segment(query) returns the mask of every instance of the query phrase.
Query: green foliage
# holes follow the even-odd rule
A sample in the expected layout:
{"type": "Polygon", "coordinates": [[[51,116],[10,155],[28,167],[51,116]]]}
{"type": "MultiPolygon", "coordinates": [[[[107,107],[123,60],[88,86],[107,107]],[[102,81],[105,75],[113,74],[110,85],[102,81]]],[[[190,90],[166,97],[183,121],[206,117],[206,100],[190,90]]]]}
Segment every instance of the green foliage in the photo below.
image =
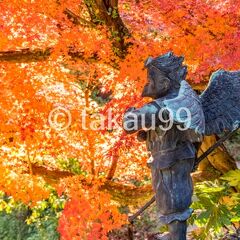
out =
{"type": "Polygon", "coordinates": [[[240,194],[235,187],[240,186],[239,170],[230,171],[218,180],[212,181],[207,181],[200,183],[196,184],[194,191],[195,193],[195,197],[197,200],[193,202],[192,206],[195,210],[189,223],[196,224],[200,229],[200,233],[195,235],[193,239],[210,240],[222,239],[227,229],[227,233],[232,233],[235,231],[234,224],[240,220],[240,194]]]}
{"type": "Polygon", "coordinates": [[[0,212],[0,239],[3,240],[19,240],[26,239],[26,237],[29,233],[29,228],[25,222],[26,217],[28,216],[28,209],[21,204],[17,204],[19,205],[16,205],[14,209],[13,209],[9,212],[8,213],[4,210],[0,212]]]}
{"type": "Polygon", "coordinates": [[[118,10],[117,7],[114,7],[111,14],[113,19],[120,17],[119,16],[118,10]]]}
{"type": "Polygon", "coordinates": [[[55,240],[59,239],[59,234],[56,229],[58,225],[58,219],[63,208],[66,200],[62,197],[60,198],[55,194],[53,192],[47,200],[38,202],[36,206],[31,209],[25,205],[19,202],[15,202],[12,198],[1,194],[0,203],[0,239],[3,240],[50,240],[48,239],[55,240]]]}
{"type": "Polygon", "coordinates": [[[240,170],[238,169],[236,170],[228,171],[230,172],[226,173],[223,177],[220,178],[228,182],[229,185],[233,187],[237,188],[238,191],[240,191],[240,170]]]}
{"type": "Polygon", "coordinates": [[[29,224],[34,223],[38,225],[41,225],[42,222],[47,221],[54,218],[55,219],[59,217],[62,210],[63,210],[66,200],[64,197],[60,197],[60,199],[56,194],[52,193],[48,199],[43,201],[38,202],[38,204],[34,207],[31,210],[31,214],[29,218],[25,221],[29,224]]]}
{"type": "Polygon", "coordinates": [[[68,158],[67,160],[65,159],[57,159],[57,163],[59,167],[60,168],[64,170],[70,171],[71,172],[75,174],[87,176],[87,172],[82,170],[81,166],[78,159],[74,158],[68,158]]]}
{"type": "Polygon", "coordinates": [[[101,96],[101,93],[99,89],[98,88],[94,88],[96,89],[93,89],[90,96],[92,99],[93,100],[100,106],[102,106],[106,104],[106,103],[110,101],[111,98],[110,97],[111,94],[109,92],[105,97],[101,96]]]}
{"type": "Polygon", "coordinates": [[[138,180],[133,178],[129,180],[133,185],[134,183],[134,186],[139,187],[151,184],[151,178],[148,178],[150,177],[145,175],[142,180],[138,180]]]}

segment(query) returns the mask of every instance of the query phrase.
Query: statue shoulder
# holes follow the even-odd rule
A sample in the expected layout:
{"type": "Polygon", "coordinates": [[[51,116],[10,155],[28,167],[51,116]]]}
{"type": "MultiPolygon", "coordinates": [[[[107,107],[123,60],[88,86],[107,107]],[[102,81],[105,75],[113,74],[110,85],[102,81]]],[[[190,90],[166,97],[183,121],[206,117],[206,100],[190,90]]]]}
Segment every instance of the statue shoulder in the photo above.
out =
{"type": "Polygon", "coordinates": [[[188,83],[184,80],[182,80],[178,95],[176,97],[168,99],[159,99],[155,100],[158,105],[162,108],[166,108],[171,114],[175,123],[177,124],[181,124],[186,125],[186,123],[189,129],[195,130],[196,133],[200,134],[204,134],[205,130],[205,120],[201,102],[199,97],[197,94],[188,83]]]}

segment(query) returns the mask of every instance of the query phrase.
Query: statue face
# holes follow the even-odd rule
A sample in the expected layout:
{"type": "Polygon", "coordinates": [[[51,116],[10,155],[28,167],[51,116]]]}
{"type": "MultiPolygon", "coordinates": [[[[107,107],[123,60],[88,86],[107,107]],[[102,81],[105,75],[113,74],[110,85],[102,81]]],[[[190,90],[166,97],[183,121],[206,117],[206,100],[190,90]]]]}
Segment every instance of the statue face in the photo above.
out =
{"type": "Polygon", "coordinates": [[[152,65],[151,64],[148,68],[147,66],[147,81],[146,85],[145,85],[142,93],[142,97],[150,97],[154,99],[156,99],[165,96],[170,88],[170,79],[166,77],[166,74],[165,74],[159,70],[159,69],[152,65]]]}

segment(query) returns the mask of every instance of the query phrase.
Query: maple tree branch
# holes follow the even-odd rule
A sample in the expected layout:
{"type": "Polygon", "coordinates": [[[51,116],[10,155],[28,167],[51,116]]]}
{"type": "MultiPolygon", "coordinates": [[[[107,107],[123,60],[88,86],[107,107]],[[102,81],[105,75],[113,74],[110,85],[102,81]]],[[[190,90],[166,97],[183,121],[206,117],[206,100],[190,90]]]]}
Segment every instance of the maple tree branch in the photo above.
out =
{"type": "Polygon", "coordinates": [[[112,178],[113,178],[116,171],[119,158],[119,157],[117,154],[113,156],[111,165],[110,169],[106,178],[108,180],[112,180],[112,178]]]}
{"type": "Polygon", "coordinates": [[[93,23],[101,25],[106,25],[111,33],[111,37],[113,48],[115,52],[119,57],[124,58],[127,53],[127,49],[129,45],[129,43],[125,40],[130,37],[130,35],[129,31],[125,25],[124,24],[119,14],[118,9],[118,0],[84,0],[86,6],[93,23]]]}
{"type": "MultiPolygon", "coordinates": [[[[4,51],[0,51],[0,62],[12,62],[21,63],[34,62],[43,61],[47,60],[49,56],[50,56],[54,49],[49,47],[50,48],[42,49],[34,49],[36,50],[26,49],[12,50],[4,51]]],[[[70,46],[69,48],[68,55],[73,59],[83,59],[86,61],[90,60],[89,61],[93,62],[94,61],[98,61],[97,54],[98,53],[95,53],[87,59],[84,59],[84,52],[82,51],[75,51],[70,46]]],[[[104,63],[110,67],[115,68],[117,67],[113,64],[108,63],[104,63]]],[[[76,72],[72,69],[69,69],[74,72],[76,72]]]]}
{"type": "Polygon", "coordinates": [[[20,62],[29,62],[42,61],[47,59],[50,55],[53,49],[52,48],[40,49],[36,49],[32,50],[28,48],[24,48],[26,49],[12,50],[4,51],[0,51],[0,61],[20,62]]]}
{"type": "MultiPolygon", "coordinates": [[[[32,62],[43,61],[47,59],[50,55],[52,53],[53,49],[52,47],[49,47],[45,49],[35,49],[25,48],[17,50],[14,50],[0,51],[0,61],[17,62],[32,62]]],[[[71,18],[73,23],[77,25],[81,24],[87,27],[93,27],[96,25],[84,19],[74,13],[70,10],[66,8],[64,12],[69,18],[71,18]]],[[[69,55],[73,58],[80,58],[84,55],[83,54],[82,52],[78,52],[72,51],[70,48],[69,53],[69,55]]]]}
{"type": "Polygon", "coordinates": [[[33,175],[33,170],[31,161],[30,156],[29,150],[27,150],[27,159],[29,170],[30,175],[34,176],[33,175]]]}
{"type": "MultiPolygon", "coordinates": [[[[0,51],[0,62],[5,62],[3,61],[12,62],[33,62],[42,61],[46,60],[50,56],[54,49],[53,47],[49,47],[45,49],[32,49],[28,48],[16,50],[14,50],[0,51]]],[[[70,46],[69,49],[68,54],[73,58],[83,58],[84,54],[84,52],[82,51],[74,51],[70,46]]],[[[94,56],[91,58],[92,59],[94,56]]]]}
{"type": "Polygon", "coordinates": [[[68,17],[75,25],[82,25],[86,27],[95,27],[96,25],[92,22],[86,20],[78,15],[77,15],[69,9],[67,7],[64,11],[64,12],[68,17]]]}
{"type": "MultiPolygon", "coordinates": [[[[117,55],[124,57],[126,53],[126,49],[128,45],[125,42],[125,38],[129,35],[129,31],[125,26],[117,11],[118,1],[116,0],[110,0],[98,1],[100,0],[93,1],[85,0],[85,2],[95,2],[95,5],[86,4],[88,8],[91,18],[94,12],[94,20],[91,22],[84,19],[77,15],[69,9],[67,7],[63,12],[71,19],[73,23],[77,25],[81,24],[87,27],[95,27],[99,22],[95,19],[99,19],[107,25],[112,33],[112,37],[113,45],[117,55]],[[115,14],[113,17],[113,11],[113,9],[115,14]],[[112,12],[109,13],[110,9],[112,12]],[[92,9],[93,11],[89,10],[92,9]]],[[[50,55],[53,50],[54,49],[49,47],[45,49],[33,49],[27,48],[16,50],[0,51],[0,61],[17,62],[30,62],[43,61],[47,59],[50,55]]],[[[84,53],[79,51],[77,52],[73,51],[69,47],[69,55],[73,58],[83,58],[84,53]]]]}

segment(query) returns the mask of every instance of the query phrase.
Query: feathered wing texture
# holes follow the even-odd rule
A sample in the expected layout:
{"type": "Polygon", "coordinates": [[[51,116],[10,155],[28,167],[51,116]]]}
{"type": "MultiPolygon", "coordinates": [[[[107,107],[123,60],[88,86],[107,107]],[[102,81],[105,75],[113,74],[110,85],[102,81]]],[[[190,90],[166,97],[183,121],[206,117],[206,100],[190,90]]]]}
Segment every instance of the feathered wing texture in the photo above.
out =
{"type": "Polygon", "coordinates": [[[189,129],[190,129],[201,135],[204,135],[205,131],[205,123],[204,114],[202,110],[201,102],[198,95],[197,95],[188,83],[184,80],[181,80],[181,85],[178,96],[176,98],[164,100],[163,103],[163,107],[164,107],[170,110],[173,115],[173,120],[177,123],[183,124],[183,125],[187,124],[189,129]],[[185,110],[187,110],[190,114],[190,116],[189,116],[185,110]]]}
{"type": "Polygon", "coordinates": [[[240,121],[240,71],[236,71],[230,72],[222,70],[213,73],[210,79],[209,85],[206,89],[200,96],[200,98],[202,105],[205,118],[205,135],[219,134],[226,130],[232,131],[239,125],[240,121]]]}

